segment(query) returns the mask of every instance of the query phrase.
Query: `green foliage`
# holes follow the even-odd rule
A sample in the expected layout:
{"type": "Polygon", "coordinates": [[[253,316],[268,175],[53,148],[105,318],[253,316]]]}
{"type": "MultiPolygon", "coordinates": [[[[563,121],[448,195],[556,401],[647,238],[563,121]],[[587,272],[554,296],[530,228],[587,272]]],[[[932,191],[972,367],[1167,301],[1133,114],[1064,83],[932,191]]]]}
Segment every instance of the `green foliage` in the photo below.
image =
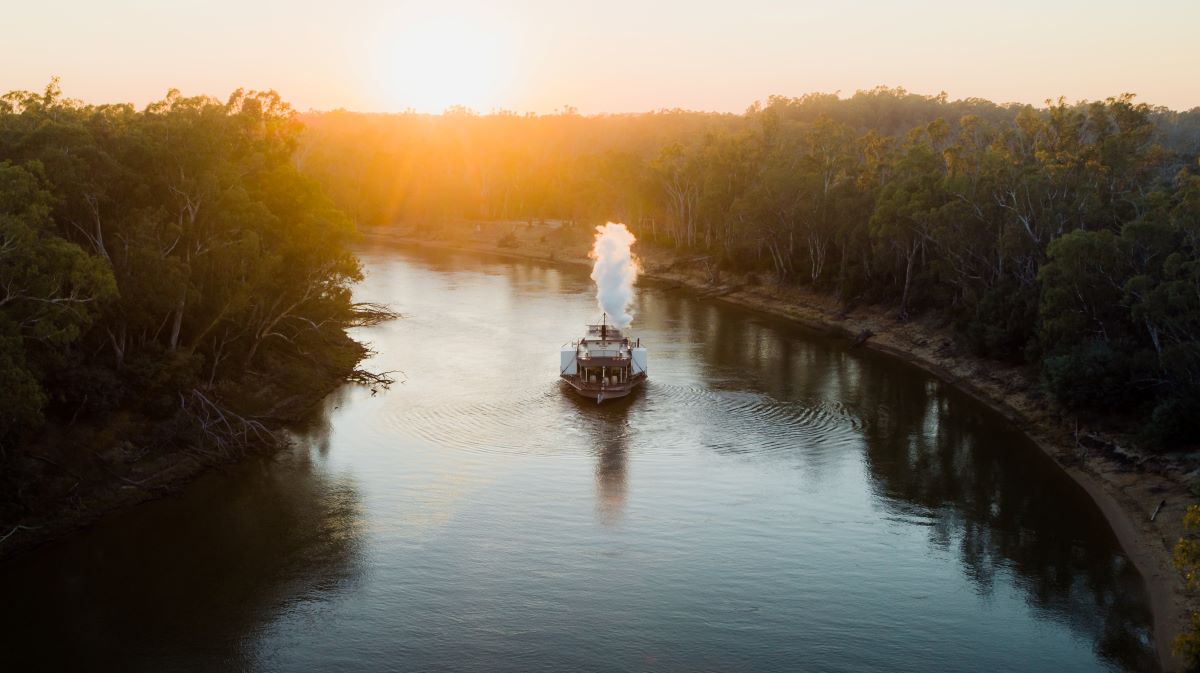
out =
{"type": "Polygon", "coordinates": [[[1101,341],[1089,341],[1071,349],[1065,354],[1048,356],[1043,363],[1043,376],[1047,388],[1059,402],[1074,411],[1086,411],[1111,412],[1141,398],[1139,392],[1128,385],[1133,373],[1133,366],[1128,355],[1121,349],[1112,348],[1108,343],[1101,341]]]}
{"type": "Polygon", "coordinates": [[[225,102],[206,97],[185,97],[174,91],[139,112],[128,105],[94,106],[63,98],[54,82],[43,92],[12,92],[0,98],[0,326],[4,327],[0,353],[7,397],[0,442],[34,428],[44,413],[98,413],[129,403],[157,416],[179,413],[181,392],[238,378],[270,357],[320,364],[324,337],[338,337],[353,318],[348,286],[362,275],[348,246],[356,234],[353,224],[326,198],[317,183],[297,170],[293,159],[302,127],[293,112],[274,92],[235,91],[225,102]]]}
{"type": "Polygon", "coordinates": [[[55,233],[50,213],[53,202],[39,163],[31,162],[24,167],[0,160],[0,375],[0,446],[20,438],[23,432],[40,424],[47,397],[40,374],[55,361],[57,353],[70,347],[92,323],[97,312],[116,292],[109,267],[55,233]]]}
{"type": "MultiPolygon", "coordinates": [[[[1189,505],[1183,521],[1187,534],[1178,541],[1173,552],[1175,566],[1183,574],[1187,587],[1192,590],[1200,589],[1200,542],[1194,538],[1194,533],[1200,526],[1200,505],[1189,505]]],[[[1173,643],[1173,648],[1176,654],[1182,657],[1190,670],[1200,666],[1200,613],[1191,612],[1188,627],[1181,633],[1177,635],[1173,643]]]]}
{"type": "Polygon", "coordinates": [[[1188,390],[1176,394],[1164,395],[1154,407],[1149,422],[1143,429],[1144,439],[1157,445],[1170,446],[1181,445],[1195,441],[1200,434],[1200,415],[1196,414],[1200,406],[1200,394],[1195,390],[1188,390]]]}
{"type": "Polygon", "coordinates": [[[1123,224],[1119,230],[1074,231],[1050,244],[1039,278],[1043,285],[1040,338],[1050,351],[1044,369],[1049,388],[1064,404],[1079,411],[1143,410],[1149,418],[1140,429],[1144,439],[1163,446],[1194,442],[1198,427],[1195,412],[1200,395],[1200,264],[1196,214],[1191,208],[1197,178],[1186,173],[1176,177],[1173,188],[1162,186],[1142,199],[1142,215],[1123,224]]]}
{"type": "Polygon", "coordinates": [[[46,190],[40,163],[32,162],[27,166],[17,166],[7,161],[0,161],[0,308],[7,319],[17,325],[22,336],[30,341],[52,347],[65,345],[75,341],[90,324],[98,307],[116,293],[110,270],[103,262],[86,254],[82,249],[57,235],[50,216],[53,196],[46,190]]]}
{"type": "Polygon", "coordinates": [[[832,291],[844,303],[878,302],[894,306],[899,317],[931,308],[954,320],[961,342],[980,355],[1041,366],[1047,388],[1058,402],[1079,413],[1123,413],[1141,419],[1144,438],[1162,445],[1196,440],[1186,410],[1200,395],[1200,171],[1191,129],[1200,127],[1200,111],[1174,113],[1135,102],[1131,95],[1074,104],[1059,100],[1039,109],[878,88],[845,98],[826,94],[771,98],[740,116],[668,111],[643,115],[578,116],[325,114],[314,116],[304,140],[304,169],[321,180],[349,212],[374,225],[409,220],[433,229],[446,219],[557,219],[588,224],[609,219],[627,222],[641,240],[703,254],[725,267],[832,291]]]}
{"type": "Polygon", "coordinates": [[[88,363],[82,354],[75,354],[74,361],[47,371],[46,387],[55,393],[54,399],[49,400],[49,407],[72,417],[104,414],[116,411],[126,400],[126,396],[132,392],[120,373],[102,363],[88,363]]]}
{"type": "Polygon", "coordinates": [[[34,374],[27,365],[21,339],[14,334],[16,328],[10,323],[0,321],[0,381],[5,382],[0,388],[0,446],[17,438],[26,428],[35,427],[42,422],[42,409],[46,401],[45,393],[34,374]]]}
{"type": "Polygon", "coordinates": [[[965,341],[973,352],[1009,361],[1036,361],[1041,357],[1036,332],[1038,321],[1038,295],[1031,289],[1010,281],[992,288],[987,288],[967,316],[961,321],[960,329],[965,341]]]}
{"type": "Polygon", "coordinates": [[[1057,240],[1048,247],[1046,262],[1037,276],[1043,287],[1040,310],[1042,343],[1052,352],[1097,340],[1107,343],[1126,335],[1124,316],[1128,313],[1122,306],[1123,285],[1130,272],[1130,259],[1121,239],[1111,231],[1105,230],[1098,232],[1076,230],[1057,240]]]}

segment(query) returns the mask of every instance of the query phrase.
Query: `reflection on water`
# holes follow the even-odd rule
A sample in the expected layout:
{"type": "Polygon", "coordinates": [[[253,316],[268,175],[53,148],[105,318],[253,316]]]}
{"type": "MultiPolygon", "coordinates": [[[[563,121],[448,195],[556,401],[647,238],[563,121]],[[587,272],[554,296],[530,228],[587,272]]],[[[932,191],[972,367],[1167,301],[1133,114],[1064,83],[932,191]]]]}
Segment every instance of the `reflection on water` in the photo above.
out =
{"type": "Polygon", "coordinates": [[[597,496],[597,508],[602,522],[611,525],[619,520],[626,499],[626,464],[625,449],[622,440],[618,437],[602,441],[598,448],[596,474],[597,496]]]}
{"type": "Polygon", "coordinates": [[[626,397],[610,401],[603,406],[576,394],[566,384],[560,384],[561,393],[575,404],[577,417],[573,421],[578,423],[594,444],[596,507],[598,520],[606,526],[612,526],[620,522],[627,494],[627,462],[628,412],[630,405],[638,403],[644,393],[644,387],[639,387],[626,397]]]}
{"type": "MultiPolygon", "coordinates": [[[[1098,656],[1127,670],[1155,670],[1158,666],[1151,647],[1150,616],[1141,579],[1117,547],[1115,538],[1082,489],[1059,472],[1053,462],[1016,431],[962,394],[906,366],[863,353],[855,360],[839,349],[820,345],[819,337],[797,342],[770,319],[760,318],[750,325],[714,318],[721,308],[667,295],[681,306],[667,311],[688,325],[689,341],[703,344],[702,357],[713,372],[744,370],[760,390],[779,400],[814,395],[838,401],[826,410],[831,417],[853,409],[854,419],[848,421],[866,443],[864,456],[875,496],[894,521],[927,528],[930,547],[957,554],[963,573],[980,596],[992,596],[1000,582],[1021,591],[1029,604],[1093,645],[1098,656]],[[1098,545],[1108,553],[1095,553],[1098,545]]],[[[823,452],[807,451],[819,468],[823,452]]],[[[804,406],[814,411],[823,403],[810,399],[804,406]]],[[[803,431],[811,431],[822,423],[804,423],[803,431]]],[[[761,406],[754,408],[755,417],[763,417],[761,406]]]]}
{"type": "Polygon", "coordinates": [[[1131,670],[1152,670],[1156,665],[1149,650],[1148,613],[1140,581],[1123,555],[1098,555],[1091,552],[1092,539],[1112,540],[1111,531],[1097,517],[1077,517],[1062,502],[1069,498],[1079,501],[1083,510],[1088,500],[1082,489],[1060,479],[1047,458],[1032,449],[1021,453],[1019,462],[1001,451],[1002,442],[980,440],[997,431],[1007,444],[1024,445],[1014,433],[993,428],[967,400],[938,390],[934,396],[914,383],[870,376],[872,390],[891,394],[878,395],[863,408],[875,410],[868,418],[869,440],[867,458],[883,504],[897,517],[918,515],[928,520],[930,545],[958,553],[963,571],[981,595],[991,595],[1014,574],[1029,604],[1083,638],[1094,641],[1097,652],[1131,670]]]}
{"type": "Polygon", "coordinates": [[[319,415],[310,433],[300,437],[296,449],[271,460],[257,460],[200,480],[183,497],[171,497],[110,518],[71,539],[39,549],[4,566],[0,586],[5,608],[0,614],[5,670],[146,670],[231,670],[256,657],[253,634],[271,617],[282,613],[320,614],[322,604],[361,577],[360,544],[362,514],[352,478],[323,473],[318,450],[326,438],[319,415]]]}
{"type": "Polygon", "coordinates": [[[587,272],[446,253],[382,249],[367,251],[363,300],[392,302],[407,318],[361,331],[379,353],[372,367],[404,370],[407,382],[377,396],[350,386],[330,401],[296,451],[207,478],[183,495],[117,516],[72,541],[42,549],[3,568],[0,589],[31,609],[3,616],[4,648],[108,662],[118,669],[372,670],[1072,671],[1153,669],[1148,610],[1141,582],[1087,495],[996,415],[909,367],[814,336],[781,321],[647,285],[640,290],[633,333],[650,346],[650,381],[631,397],[599,405],[574,395],[557,381],[557,345],[577,337],[594,306],[587,272]]]}

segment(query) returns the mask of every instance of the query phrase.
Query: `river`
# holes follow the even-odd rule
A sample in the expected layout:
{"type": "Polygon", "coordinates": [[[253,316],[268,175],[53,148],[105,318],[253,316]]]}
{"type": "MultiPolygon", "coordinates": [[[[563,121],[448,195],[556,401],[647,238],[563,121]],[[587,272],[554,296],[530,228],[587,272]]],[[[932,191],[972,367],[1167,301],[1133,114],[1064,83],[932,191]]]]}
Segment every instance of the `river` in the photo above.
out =
{"type": "Polygon", "coordinates": [[[558,349],[596,315],[587,271],[461,253],[387,246],[360,250],[368,274],[356,296],[393,305],[405,318],[355,332],[376,351],[369,368],[403,372],[387,392],[349,385],[330,396],[290,450],[206,475],[179,494],[114,514],[72,537],[37,548],[0,566],[5,669],[165,671],[1022,671],[1155,671],[1148,601],[1141,579],[1089,497],[1002,417],[912,366],[812,334],[785,321],[646,283],[639,288],[632,333],[650,348],[650,382],[628,399],[597,404],[574,396],[557,379],[558,349]]]}

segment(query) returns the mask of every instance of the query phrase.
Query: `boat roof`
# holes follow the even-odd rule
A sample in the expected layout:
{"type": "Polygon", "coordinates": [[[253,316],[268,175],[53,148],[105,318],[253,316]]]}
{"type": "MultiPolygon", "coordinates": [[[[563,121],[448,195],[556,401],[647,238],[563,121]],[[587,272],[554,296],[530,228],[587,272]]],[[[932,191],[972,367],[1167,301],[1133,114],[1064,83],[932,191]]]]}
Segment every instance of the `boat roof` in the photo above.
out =
{"type": "Polygon", "coordinates": [[[624,336],[619,328],[611,325],[599,324],[589,324],[587,327],[587,337],[601,337],[602,329],[606,339],[611,340],[622,340],[624,336]]]}

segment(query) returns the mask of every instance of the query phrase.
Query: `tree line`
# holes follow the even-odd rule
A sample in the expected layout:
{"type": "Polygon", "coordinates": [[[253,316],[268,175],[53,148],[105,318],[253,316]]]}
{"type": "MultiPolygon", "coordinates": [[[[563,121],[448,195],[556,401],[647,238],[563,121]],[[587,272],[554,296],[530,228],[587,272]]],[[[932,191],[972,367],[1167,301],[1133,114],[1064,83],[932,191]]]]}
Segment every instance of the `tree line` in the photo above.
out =
{"type": "Polygon", "coordinates": [[[355,226],[292,161],[302,129],[293,111],[273,92],[236,91],[224,102],[208,97],[183,97],[176,91],[138,111],[131,105],[89,105],[63,97],[55,81],[42,92],[14,91],[0,97],[0,381],[0,450],[15,445],[49,418],[69,422],[122,410],[167,420],[188,440],[228,442],[258,427],[230,410],[230,390],[248,376],[326,365],[352,369],[359,355],[343,331],[356,317],[348,286],[361,276],[358,262],[348,248],[355,226]]]}
{"type": "Polygon", "coordinates": [[[625,221],[645,240],[707,255],[728,269],[771,276],[776,282],[804,284],[836,295],[844,305],[884,304],[902,321],[919,312],[936,311],[951,320],[962,346],[981,356],[1038,367],[1047,393],[1073,414],[1123,418],[1148,443],[1165,446],[1194,440],[1200,419],[1200,243],[1200,109],[1182,113],[1149,106],[1127,94],[1096,102],[1049,102],[1042,108],[931,96],[881,88],[845,98],[826,94],[772,98],[737,115],[663,111],[639,115],[475,115],[459,109],[440,116],[311,114],[298,160],[356,220],[370,225],[459,219],[625,221]]]}

